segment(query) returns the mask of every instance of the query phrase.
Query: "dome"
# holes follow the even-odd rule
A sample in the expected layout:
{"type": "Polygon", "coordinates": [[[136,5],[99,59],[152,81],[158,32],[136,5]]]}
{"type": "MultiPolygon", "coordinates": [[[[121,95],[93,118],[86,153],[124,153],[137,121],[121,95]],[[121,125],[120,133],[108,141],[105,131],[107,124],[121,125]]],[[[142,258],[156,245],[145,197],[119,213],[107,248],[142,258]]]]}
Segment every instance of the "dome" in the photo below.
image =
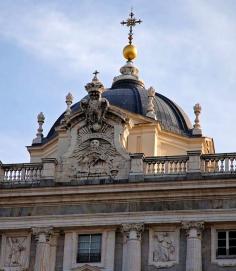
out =
{"type": "MultiPolygon", "coordinates": [[[[102,96],[108,100],[110,104],[126,110],[133,113],[141,115],[146,116],[148,100],[148,93],[141,81],[129,79],[117,80],[119,81],[114,82],[111,88],[105,90],[102,96]]],[[[192,127],[191,123],[189,119],[182,109],[172,101],[166,97],[156,92],[154,102],[154,106],[157,119],[164,130],[173,132],[179,134],[191,136],[192,132],[192,127]]],[[[45,139],[47,141],[56,135],[55,128],[59,125],[61,120],[64,116],[64,112],[56,121],[45,139]]],[[[76,102],[71,108],[73,113],[74,112],[78,111],[80,106],[80,102],[76,102]]]]}

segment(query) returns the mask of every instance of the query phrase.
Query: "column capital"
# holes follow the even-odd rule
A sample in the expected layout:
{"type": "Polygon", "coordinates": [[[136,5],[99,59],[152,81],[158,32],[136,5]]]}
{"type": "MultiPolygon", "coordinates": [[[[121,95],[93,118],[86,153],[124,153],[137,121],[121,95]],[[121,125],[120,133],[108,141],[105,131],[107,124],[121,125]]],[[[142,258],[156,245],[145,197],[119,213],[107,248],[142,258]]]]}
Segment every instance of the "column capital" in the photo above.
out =
{"type": "Polygon", "coordinates": [[[144,223],[134,223],[132,224],[122,224],[121,227],[121,231],[127,238],[128,239],[140,239],[141,237],[141,235],[144,230],[144,223]],[[130,233],[135,232],[136,234],[134,235],[130,233]]]}
{"type": "Polygon", "coordinates": [[[50,237],[53,233],[53,227],[34,227],[33,229],[32,227],[32,232],[38,242],[48,242],[50,238],[50,237]]]}
{"type": "Polygon", "coordinates": [[[202,230],[204,229],[204,222],[202,221],[185,221],[187,222],[182,222],[182,228],[186,230],[188,238],[189,237],[194,238],[201,237],[202,230]]]}
{"type": "Polygon", "coordinates": [[[186,230],[190,230],[190,229],[194,228],[198,230],[203,230],[204,226],[204,221],[185,221],[187,222],[182,222],[182,228],[186,230]]]}

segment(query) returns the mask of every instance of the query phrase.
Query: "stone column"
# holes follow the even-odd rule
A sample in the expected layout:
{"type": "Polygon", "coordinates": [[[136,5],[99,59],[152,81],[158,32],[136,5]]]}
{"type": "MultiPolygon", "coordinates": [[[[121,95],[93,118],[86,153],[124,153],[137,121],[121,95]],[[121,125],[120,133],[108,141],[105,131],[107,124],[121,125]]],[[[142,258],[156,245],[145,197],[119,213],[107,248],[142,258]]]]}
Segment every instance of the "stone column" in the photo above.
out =
{"type": "Polygon", "coordinates": [[[126,253],[123,253],[123,271],[141,271],[141,234],[144,229],[144,224],[123,224],[121,229],[124,235],[125,242],[125,246],[126,253]]]}
{"type": "Polygon", "coordinates": [[[186,231],[187,239],[187,244],[186,265],[186,271],[202,271],[202,253],[201,248],[202,244],[201,243],[201,239],[202,231],[204,226],[204,222],[183,222],[183,227],[186,231]]]}
{"type": "Polygon", "coordinates": [[[37,241],[36,248],[36,252],[35,265],[34,270],[37,271],[51,271],[51,265],[54,264],[50,262],[51,251],[50,250],[50,238],[53,232],[53,228],[51,227],[42,227],[38,228],[33,228],[33,234],[34,234],[37,241]]]}

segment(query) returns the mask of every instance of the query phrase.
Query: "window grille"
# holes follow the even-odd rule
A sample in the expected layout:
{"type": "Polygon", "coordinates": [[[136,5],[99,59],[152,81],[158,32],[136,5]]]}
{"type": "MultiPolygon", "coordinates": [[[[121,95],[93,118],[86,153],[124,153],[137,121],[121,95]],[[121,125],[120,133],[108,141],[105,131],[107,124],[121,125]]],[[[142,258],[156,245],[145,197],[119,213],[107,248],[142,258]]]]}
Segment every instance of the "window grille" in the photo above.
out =
{"type": "Polygon", "coordinates": [[[96,262],[101,262],[101,248],[102,234],[82,234],[78,236],[78,245],[77,262],[80,263],[86,263],[91,262],[89,263],[96,262]]]}
{"type": "Polygon", "coordinates": [[[216,254],[217,258],[236,258],[236,231],[232,231],[230,230],[228,231],[218,231],[217,234],[217,249],[216,254]]]}

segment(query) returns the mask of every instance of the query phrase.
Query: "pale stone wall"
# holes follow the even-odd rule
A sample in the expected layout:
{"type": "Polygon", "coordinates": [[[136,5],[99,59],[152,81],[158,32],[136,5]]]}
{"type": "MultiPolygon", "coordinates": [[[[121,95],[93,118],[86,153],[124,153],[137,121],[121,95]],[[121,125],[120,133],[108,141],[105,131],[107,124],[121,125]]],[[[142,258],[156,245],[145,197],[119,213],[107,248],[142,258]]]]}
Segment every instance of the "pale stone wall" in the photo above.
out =
{"type": "Polygon", "coordinates": [[[114,271],[122,271],[123,249],[123,236],[121,232],[116,232],[115,247],[115,258],[114,267],[114,271]]]}
{"type": "Polygon", "coordinates": [[[63,264],[64,248],[64,243],[65,235],[66,234],[62,233],[58,236],[57,244],[56,255],[56,262],[55,271],[63,271],[63,264]]]}

